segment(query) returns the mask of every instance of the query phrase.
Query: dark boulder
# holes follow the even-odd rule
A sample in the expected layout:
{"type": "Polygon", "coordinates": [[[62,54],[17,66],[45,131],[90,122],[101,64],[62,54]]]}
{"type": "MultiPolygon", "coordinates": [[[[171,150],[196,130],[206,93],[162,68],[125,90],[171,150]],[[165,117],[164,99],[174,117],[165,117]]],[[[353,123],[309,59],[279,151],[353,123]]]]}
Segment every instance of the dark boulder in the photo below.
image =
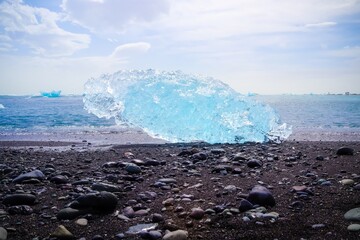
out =
{"type": "Polygon", "coordinates": [[[347,147],[342,147],[338,149],[336,153],[338,155],[354,155],[354,149],[347,147]]]}
{"type": "Polygon", "coordinates": [[[36,198],[37,197],[31,194],[21,193],[18,194],[16,194],[6,195],[4,199],[3,200],[3,204],[6,205],[12,205],[10,206],[19,205],[31,205],[35,204],[36,198]]]}
{"type": "Polygon", "coordinates": [[[276,205],[275,200],[270,191],[265,187],[258,185],[254,187],[249,194],[247,200],[253,204],[256,204],[262,206],[270,206],[272,207],[276,205]]]}

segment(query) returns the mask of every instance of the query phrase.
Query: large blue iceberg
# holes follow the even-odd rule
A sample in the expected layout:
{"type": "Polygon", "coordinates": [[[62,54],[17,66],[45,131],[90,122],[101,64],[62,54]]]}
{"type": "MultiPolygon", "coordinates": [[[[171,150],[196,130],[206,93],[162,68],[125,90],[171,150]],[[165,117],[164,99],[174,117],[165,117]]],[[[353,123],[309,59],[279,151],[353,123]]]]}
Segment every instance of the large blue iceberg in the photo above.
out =
{"type": "Polygon", "coordinates": [[[99,117],[115,118],[117,124],[140,128],[153,137],[162,138],[171,142],[183,142],[204,141],[210,143],[233,143],[279,141],[287,138],[291,133],[291,128],[281,122],[278,116],[272,108],[246,96],[240,94],[222,82],[213,78],[186,74],[180,71],[168,72],[149,69],[150,70],[122,70],[112,74],[106,74],[99,77],[90,79],[85,83],[84,104],[85,109],[99,117]]]}

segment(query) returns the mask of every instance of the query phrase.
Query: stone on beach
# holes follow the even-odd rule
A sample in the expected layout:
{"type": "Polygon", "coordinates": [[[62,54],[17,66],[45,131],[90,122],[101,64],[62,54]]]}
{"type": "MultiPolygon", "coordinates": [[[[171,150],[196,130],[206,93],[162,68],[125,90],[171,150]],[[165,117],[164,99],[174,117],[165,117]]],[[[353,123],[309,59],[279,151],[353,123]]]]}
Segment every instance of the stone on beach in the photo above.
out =
{"type": "Polygon", "coordinates": [[[247,200],[253,204],[257,204],[261,206],[270,206],[272,207],[276,205],[275,200],[271,193],[266,187],[259,185],[258,185],[254,187],[253,188],[249,194],[247,200]]]}
{"type": "Polygon", "coordinates": [[[205,213],[203,209],[199,208],[193,208],[191,211],[190,216],[191,218],[199,220],[202,219],[205,213]]]}
{"type": "Polygon", "coordinates": [[[8,234],[6,229],[2,227],[0,227],[0,240],[7,240],[7,236],[8,234]]]}
{"type": "Polygon", "coordinates": [[[188,237],[188,232],[184,230],[175,230],[177,231],[170,232],[166,234],[163,236],[163,240],[186,240],[188,237]]]}
{"type": "Polygon", "coordinates": [[[347,230],[355,232],[358,231],[360,231],[360,224],[352,224],[348,226],[347,229],[347,230]]]}
{"type": "Polygon", "coordinates": [[[117,205],[118,199],[113,193],[102,191],[104,192],[96,193],[91,193],[83,195],[77,198],[73,204],[74,208],[80,209],[87,208],[92,208],[95,210],[102,210],[106,211],[115,209],[116,205],[117,205]]]}
{"type": "Polygon", "coordinates": [[[342,147],[338,149],[336,153],[338,155],[354,155],[354,149],[347,147],[342,147]]]}
{"type": "Polygon", "coordinates": [[[344,217],[346,220],[355,221],[360,221],[360,207],[358,208],[354,208],[350,210],[345,213],[344,217]]]}
{"type": "Polygon", "coordinates": [[[50,236],[55,237],[59,239],[72,239],[74,238],[73,234],[62,225],[59,225],[53,233],[50,234],[52,235],[50,236]]]}
{"type": "Polygon", "coordinates": [[[92,189],[98,191],[115,192],[119,192],[122,190],[119,187],[111,184],[99,182],[97,183],[95,183],[92,185],[92,189]]]}
{"type": "Polygon", "coordinates": [[[3,200],[3,204],[6,205],[12,205],[10,206],[19,205],[31,205],[35,204],[36,198],[36,196],[31,194],[21,193],[16,194],[6,195],[4,199],[3,200]]]}
{"type": "Polygon", "coordinates": [[[141,168],[135,164],[133,163],[128,163],[125,167],[125,169],[128,173],[133,174],[137,174],[141,172],[141,168]]]}
{"type": "Polygon", "coordinates": [[[87,211],[81,210],[70,208],[63,208],[65,209],[61,209],[57,214],[57,219],[62,220],[69,220],[77,218],[77,217],[82,215],[86,213],[87,213],[87,211]]]}
{"type": "Polygon", "coordinates": [[[39,170],[36,170],[26,173],[20,175],[14,179],[13,180],[14,183],[21,183],[26,180],[33,179],[37,179],[41,181],[45,179],[45,175],[39,170]]]}

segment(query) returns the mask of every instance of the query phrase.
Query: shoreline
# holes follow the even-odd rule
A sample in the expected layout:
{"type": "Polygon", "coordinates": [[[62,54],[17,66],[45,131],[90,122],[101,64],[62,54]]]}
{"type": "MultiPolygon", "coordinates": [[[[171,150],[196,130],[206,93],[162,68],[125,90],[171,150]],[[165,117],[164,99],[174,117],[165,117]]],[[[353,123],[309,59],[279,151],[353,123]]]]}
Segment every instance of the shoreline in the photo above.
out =
{"type": "MultiPolygon", "coordinates": [[[[172,144],[121,144],[100,148],[82,143],[82,147],[65,142],[24,142],[20,144],[44,144],[42,148],[27,146],[16,147],[4,146],[5,141],[0,141],[0,158],[2,178],[0,188],[0,227],[7,229],[8,239],[55,239],[50,237],[61,224],[74,235],[74,239],[101,237],[97,239],[145,239],[138,234],[127,233],[132,226],[142,227],[137,224],[150,224],[158,236],[163,237],[168,229],[172,231],[179,229],[188,232],[188,239],[341,239],[359,239],[360,233],[347,230],[350,224],[360,224],[360,221],[346,220],[343,215],[349,210],[360,207],[360,141],[344,142],[332,141],[328,142],[286,141],[280,144],[267,143],[225,144],[186,143],[172,144]],[[105,189],[118,198],[115,208],[108,212],[96,211],[87,212],[67,220],[58,219],[59,212],[79,196],[105,189]],[[249,197],[251,189],[258,184],[269,189],[276,202],[276,206],[267,206],[246,211],[240,211],[241,202],[249,197]],[[14,214],[15,209],[21,207],[8,205],[4,200],[17,192],[34,195],[36,199],[34,203],[14,214]],[[11,182],[22,173],[30,172],[36,169],[42,171],[46,177],[26,182],[11,182]],[[353,149],[354,153],[348,156],[336,155],[337,150],[344,146],[353,149]],[[125,166],[132,162],[140,172],[129,172],[125,166]],[[79,224],[78,219],[86,219],[86,225],[79,224]],[[163,178],[171,180],[167,183],[158,182],[163,178]],[[59,151],[66,144],[67,149],[59,151]],[[251,160],[256,166],[249,164],[251,160]]],[[[17,143],[10,140],[9,145],[17,143]]]]}

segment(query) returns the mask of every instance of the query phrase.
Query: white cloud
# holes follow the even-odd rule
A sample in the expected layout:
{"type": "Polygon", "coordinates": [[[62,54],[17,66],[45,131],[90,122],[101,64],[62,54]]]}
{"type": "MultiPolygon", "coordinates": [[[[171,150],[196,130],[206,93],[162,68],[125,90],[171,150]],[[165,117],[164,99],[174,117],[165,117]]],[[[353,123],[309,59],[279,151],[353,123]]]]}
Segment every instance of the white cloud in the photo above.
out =
{"type": "Polygon", "coordinates": [[[135,43],[130,43],[117,46],[111,55],[111,57],[116,58],[125,59],[130,57],[135,56],[139,54],[146,53],[150,48],[151,46],[152,45],[146,42],[139,42],[135,43]]]}
{"type": "Polygon", "coordinates": [[[206,40],[217,39],[254,34],[292,32],[303,31],[306,24],[317,23],[331,23],[339,16],[355,13],[360,11],[360,1],[356,0],[304,0],[300,1],[288,0],[254,0],[250,1],[246,0],[229,0],[225,1],[211,0],[185,0],[181,1],[173,1],[169,15],[159,20],[156,26],[159,32],[165,33],[168,32],[174,39],[187,40],[191,41],[196,40],[206,40]]]}
{"type": "Polygon", "coordinates": [[[308,28],[313,28],[328,27],[334,26],[338,23],[334,22],[320,22],[322,23],[318,23],[306,24],[305,27],[308,28]]]}
{"type": "Polygon", "coordinates": [[[169,6],[167,0],[93,0],[89,1],[79,0],[63,0],[62,7],[64,11],[68,14],[69,19],[97,33],[123,33],[127,26],[138,23],[152,21],[161,15],[167,13],[169,6]]]}
{"type": "Polygon", "coordinates": [[[61,19],[59,14],[44,8],[38,8],[25,5],[22,1],[18,0],[12,1],[8,0],[0,3],[0,24],[3,28],[13,40],[23,45],[30,47],[34,53],[46,56],[68,56],[73,54],[74,52],[88,47],[90,43],[90,38],[88,35],[69,32],[59,27],[57,24],[61,19]]]}
{"type": "Polygon", "coordinates": [[[326,52],[329,56],[343,58],[355,58],[359,60],[360,60],[360,48],[359,46],[349,47],[351,46],[347,46],[345,47],[340,49],[330,50],[326,52]]]}

